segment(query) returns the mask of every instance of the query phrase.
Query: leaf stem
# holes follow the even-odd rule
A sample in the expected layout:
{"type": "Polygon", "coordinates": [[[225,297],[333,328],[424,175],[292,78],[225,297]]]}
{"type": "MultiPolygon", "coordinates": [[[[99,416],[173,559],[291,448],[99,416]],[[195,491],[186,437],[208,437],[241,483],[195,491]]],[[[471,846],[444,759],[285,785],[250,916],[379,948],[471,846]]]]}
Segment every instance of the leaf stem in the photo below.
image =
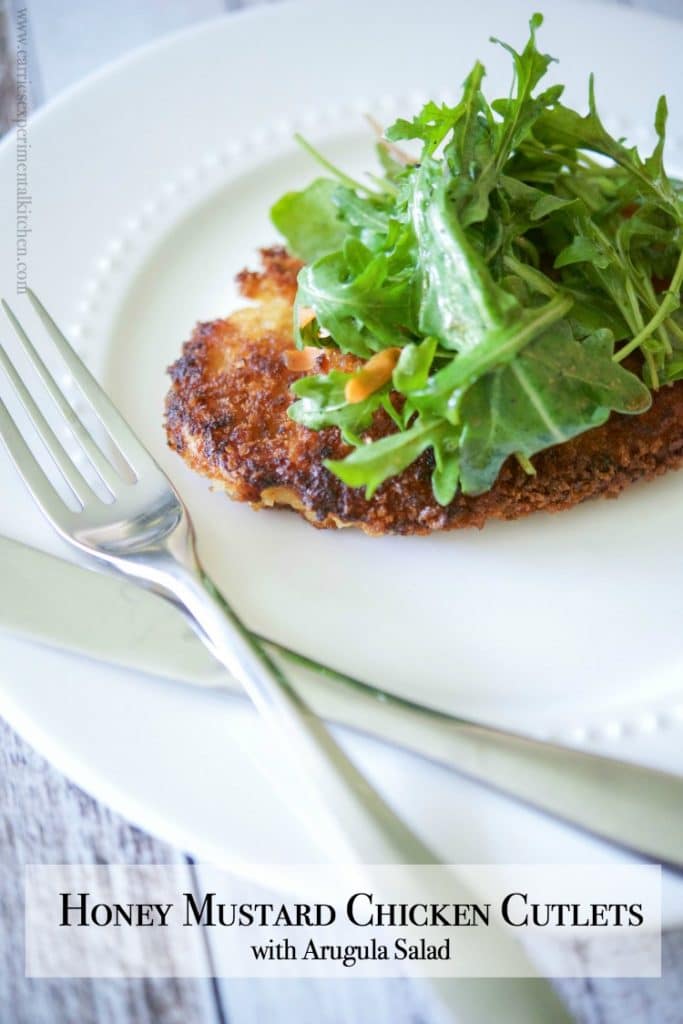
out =
{"type": "Polygon", "coordinates": [[[620,362],[639,347],[669,316],[680,304],[680,293],[683,286],[683,249],[681,249],[676,269],[669,288],[657,311],[643,329],[637,333],[633,339],[623,347],[613,357],[615,361],[620,362]]]}
{"type": "Polygon", "coordinates": [[[323,167],[351,189],[363,192],[371,196],[376,196],[375,192],[362,183],[353,178],[337,167],[301,135],[295,132],[295,138],[299,145],[323,167]]]}

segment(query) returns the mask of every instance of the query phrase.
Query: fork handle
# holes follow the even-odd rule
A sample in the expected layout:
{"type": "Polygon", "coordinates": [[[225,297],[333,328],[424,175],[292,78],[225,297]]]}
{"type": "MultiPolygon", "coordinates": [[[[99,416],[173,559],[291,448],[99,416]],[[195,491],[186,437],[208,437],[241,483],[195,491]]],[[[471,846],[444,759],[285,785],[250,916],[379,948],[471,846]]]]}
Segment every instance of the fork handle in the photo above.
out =
{"type": "MultiPolygon", "coordinates": [[[[315,789],[322,807],[310,808],[314,836],[329,849],[347,848],[349,853],[362,862],[380,864],[397,861],[409,864],[440,863],[432,851],[404,824],[343,751],[326,726],[295,689],[277,664],[247,629],[207,574],[200,568],[197,573],[189,573],[174,583],[174,591],[211,645],[213,652],[240,683],[269,726],[288,766],[301,776],[298,782],[307,790],[315,789]],[[327,844],[321,832],[321,812],[327,819],[327,844]]],[[[297,789],[294,808],[300,815],[307,803],[297,789]]]]}
{"type": "MultiPolygon", "coordinates": [[[[349,855],[364,866],[364,875],[372,882],[376,864],[406,864],[406,883],[410,883],[411,865],[440,863],[439,859],[405,824],[355,766],[322,722],[288,681],[283,672],[250,633],[206,573],[200,568],[173,574],[173,591],[199,628],[199,635],[211,644],[212,651],[240,683],[269,724],[282,752],[287,775],[291,766],[297,774],[296,784],[285,792],[295,813],[307,812],[310,832],[342,861],[349,855]],[[311,804],[302,793],[302,787],[310,791],[312,782],[317,799],[311,804]]],[[[515,979],[416,978],[431,998],[436,1021],[451,1024],[490,1024],[504,1009],[508,1024],[570,1024],[572,1019],[548,982],[538,976],[520,945],[501,931],[494,935],[498,954],[528,977],[515,979]]],[[[457,877],[448,894],[459,902],[475,902],[477,896],[457,877]]],[[[423,885],[419,899],[441,903],[444,890],[426,891],[423,885]]]]}

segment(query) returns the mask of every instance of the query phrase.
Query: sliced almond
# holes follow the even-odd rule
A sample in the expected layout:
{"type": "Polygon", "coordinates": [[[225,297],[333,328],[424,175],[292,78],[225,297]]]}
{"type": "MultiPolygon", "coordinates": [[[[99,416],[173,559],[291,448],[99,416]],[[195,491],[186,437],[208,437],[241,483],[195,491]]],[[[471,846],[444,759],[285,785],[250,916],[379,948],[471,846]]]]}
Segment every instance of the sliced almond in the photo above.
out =
{"type": "Polygon", "coordinates": [[[284,353],[284,359],[287,369],[293,372],[305,372],[312,369],[323,350],[313,346],[307,346],[303,350],[293,349],[286,350],[284,353]]]}
{"type": "Polygon", "coordinates": [[[359,371],[347,381],[345,388],[345,399],[350,404],[355,404],[364,400],[380,388],[390,380],[402,349],[393,347],[384,350],[371,357],[359,371]]]}

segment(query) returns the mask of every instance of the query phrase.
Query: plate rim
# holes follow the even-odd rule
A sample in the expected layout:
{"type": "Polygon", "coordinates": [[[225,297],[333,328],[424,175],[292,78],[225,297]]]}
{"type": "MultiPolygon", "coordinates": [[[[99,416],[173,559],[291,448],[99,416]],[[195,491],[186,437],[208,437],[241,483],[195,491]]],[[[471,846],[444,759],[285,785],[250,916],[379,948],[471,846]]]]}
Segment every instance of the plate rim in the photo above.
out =
{"type": "MultiPolygon", "coordinates": [[[[75,97],[87,93],[96,82],[122,73],[131,64],[148,59],[150,55],[176,44],[179,40],[201,35],[212,30],[218,24],[231,24],[236,19],[258,21],[270,18],[275,11],[281,11],[283,7],[320,10],[320,5],[310,0],[294,0],[274,8],[266,7],[250,8],[218,15],[191,26],[166,34],[161,38],[139,47],[98,69],[61,92],[31,116],[30,125],[34,130],[56,110],[68,105],[75,97]]],[[[110,791],[105,786],[88,786],[96,796],[111,806],[129,808],[120,811],[158,834],[170,836],[167,822],[165,828],[143,824],[154,818],[149,804],[137,804],[130,793],[126,795],[114,785],[110,791]],[[117,791],[122,799],[113,795],[117,791]]],[[[68,768],[70,761],[69,751],[50,742],[46,731],[42,730],[43,739],[33,744],[55,764],[67,766],[63,769],[70,777],[83,778],[83,772],[72,773],[68,768]]],[[[32,734],[41,735],[41,725],[28,719],[21,725],[22,715],[20,709],[16,708],[16,714],[7,718],[17,724],[18,731],[28,739],[32,734]]],[[[630,10],[626,12],[616,8],[613,13],[637,20],[644,19],[648,21],[655,19],[670,22],[680,28],[680,22],[665,15],[630,10]]],[[[4,159],[5,154],[14,144],[14,132],[9,132],[0,145],[0,160],[4,159]]],[[[179,846],[187,846],[187,841],[170,838],[167,840],[179,846]]],[[[0,685],[0,699],[5,707],[7,696],[0,685]]],[[[585,5],[604,9],[604,5],[589,2],[585,5]]]]}

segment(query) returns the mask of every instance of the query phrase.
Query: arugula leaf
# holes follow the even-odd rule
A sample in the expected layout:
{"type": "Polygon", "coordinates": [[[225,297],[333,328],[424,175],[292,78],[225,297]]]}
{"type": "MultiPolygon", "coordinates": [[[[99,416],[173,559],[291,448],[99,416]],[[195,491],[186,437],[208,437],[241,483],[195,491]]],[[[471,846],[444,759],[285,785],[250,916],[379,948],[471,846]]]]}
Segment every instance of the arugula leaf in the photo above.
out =
{"type": "Polygon", "coordinates": [[[401,348],[392,379],[358,404],[346,402],[345,385],[350,375],[337,371],[296,381],[290,416],[311,429],[337,427],[354,450],[345,458],[325,465],[351,487],[365,487],[367,496],[430,449],[433,456],[432,488],[437,502],[450,503],[458,488],[473,495],[492,487],[505,460],[514,457],[531,473],[533,455],[602,424],[614,412],[637,415],[649,407],[652,389],[683,377],[683,185],[667,176],[664,162],[667,104],[660,98],[655,115],[656,144],[648,156],[610,135],[598,113],[593,78],[589,83],[587,113],[582,114],[562,104],[563,86],[544,82],[554,58],[539,51],[535,38],[543,20],[537,13],[530,19],[528,40],[520,50],[501,42],[513,61],[513,82],[509,95],[489,101],[484,94],[485,67],[478,60],[464,82],[460,100],[453,104],[428,103],[411,119],[398,119],[385,133],[391,142],[409,140],[422,148],[417,163],[404,163],[382,143],[378,152],[384,176],[370,178],[373,187],[355,181],[303,142],[329,175],[302,192],[286,194],[273,208],[273,219],[293,251],[307,261],[299,276],[296,308],[311,307],[317,316],[301,330],[295,310],[296,343],[333,345],[364,360],[383,348],[401,348]],[[368,432],[382,407],[394,422],[396,431],[375,441],[368,432]]]}
{"type": "Polygon", "coordinates": [[[431,368],[438,343],[435,337],[427,337],[421,344],[408,343],[402,350],[393,374],[393,382],[396,389],[404,394],[423,388],[427,385],[431,368]]]}
{"type": "Polygon", "coordinates": [[[517,452],[529,458],[551,445],[560,444],[587,430],[604,423],[612,410],[631,414],[645,411],[652,404],[649,389],[633,374],[625,370],[611,359],[612,352],[598,346],[575,342],[567,324],[557,324],[529,345],[519,357],[507,365],[479,379],[464,398],[461,411],[463,426],[460,449],[461,486],[466,494],[479,494],[493,485],[505,460],[517,452]]]}
{"type": "Polygon", "coordinates": [[[390,404],[388,387],[371,395],[363,401],[355,404],[348,404],[345,397],[345,387],[352,374],[334,370],[326,375],[314,375],[300,378],[292,386],[292,391],[300,400],[289,405],[288,414],[290,418],[314,430],[334,426],[339,428],[345,442],[352,445],[362,445],[362,435],[371,425],[375,412],[381,407],[387,408],[390,404]]]}
{"type": "Polygon", "coordinates": [[[445,348],[466,351],[477,345],[488,332],[502,325],[505,306],[511,303],[495,285],[485,264],[472,247],[448,200],[448,180],[439,165],[426,158],[416,174],[412,207],[413,225],[418,245],[418,271],[421,277],[421,302],[418,326],[423,334],[436,336],[445,348]]]}
{"type": "Polygon", "coordinates": [[[460,480],[460,466],[459,433],[453,432],[449,434],[443,434],[434,440],[433,445],[435,467],[432,473],[432,487],[435,498],[440,505],[445,506],[452,501],[457,491],[460,480]]]}
{"type": "Polygon", "coordinates": [[[494,154],[496,142],[496,126],[491,109],[482,93],[481,87],[485,69],[478,61],[463,85],[463,97],[460,105],[461,116],[454,128],[452,138],[444,149],[444,161],[450,177],[450,197],[461,225],[465,228],[471,224],[481,223],[485,220],[489,211],[489,197],[495,182],[495,169],[494,154]]]}
{"type": "Polygon", "coordinates": [[[563,86],[554,86],[534,98],[533,91],[555,58],[540,53],[537,49],[535,39],[537,29],[541,27],[544,18],[539,14],[534,14],[530,20],[530,38],[521,54],[509,45],[497,39],[491,39],[510,53],[513,59],[517,92],[510,99],[499,99],[492,104],[494,110],[502,117],[496,154],[498,172],[502,169],[511,152],[521,143],[535,122],[546,108],[556,103],[563,91],[563,86]]]}
{"type": "Polygon", "coordinates": [[[371,498],[379,486],[387,479],[402,472],[430,447],[441,442],[448,430],[448,425],[442,422],[426,420],[418,422],[404,431],[393,434],[371,443],[362,445],[343,460],[325,460],[325,466],[337,475],[345,483],[353,487],[365,487],[366,498],[371,498]]]}
{"type": "MultiPolygon", "coordinates": [[[[332,197],[340,218],[354,231],[354,235],[370,248],[383,248],[390,229],[390,220],[391,208],[387,208],[386,197],[379,197],[374,200],[367,197],[362,197],[347,187],[338,187],[334,192],[332,197]]],[[[348,226],[345,231],[348,235],[348,226]]]]}
{"type": "Polygon", "coordinates": [[[410,121],[399,119],[385,131],[385,137],[392,142],[408,140],[421,140],[424,145],[424,153],[428,155],[433,154],[453,128],[462,115],[461,105],[451,107],[445,104],[439,105],[430,101],[423,108],[421,112],[410,121]]]}
{"type": "Polygon", "coordinates": [[[287,237],[289,246],[294,255],[309,262],[333,251],[343,245],[347,230],[339,218],[333,202],[333,197],[338,187],[337,183],[329,179],[318,178],[305,190],[298,192],[290,192],[281,197],[271,210],[271,218],[276,228],[287,237]]]}
{"type": "Polygon", "coordinates": [[[576,112],[557,103],[552,110],[545,111],[537,121],[534,131],[535,136],[548,145],[560,145],[592,151],[609,158],[626,171],[638,188],[660,200],[677,218],[681,214],[681,204],[671,183],[664,171],[662,161],[667,115],[666,99],[660,97],[655,118],[655,125],[658,136],[658,143],[651,157],[644,162],[635,147],[628,148],[609,134],[598,115],[595,96],[595,80],[592,74],[589,81],[589,113],[583,117],[576,112]]]}
{"type": "Polygon", "coordinates": [[[600,269],[606,269],[610,264],[610,258],[595,240],[583,235],[577,235],[568,246],[561,251],[555,259],[553,266],[558,269],[578,263],[589,263],[600,269]]]}
{"type": "Polygon", "coordinates": [[[407,337],[415,325],[411,279],[392,272],[390,256],[385,252],[373,253],[357,238],[348,236],[342,250],[330,254],[303,268],[298,279],[298,302],[315,310],[318,324],[328,332],[343,351],[366,357],[382,348],[396,346],[397,336],[407,337]]]}
{"type": "Polygon", "coordinates": [[[488,333],[482,342],[449,363],[430,377],[424,389],[409,393],[412,404],[423,413],[437,414],[454,424],[460,422],[462,417],[460,405],[463,394],[479,378],[493,370],[503,366],[517,358],[527,345],[550,325],[560,321],[571,306],[571,297],[558,294],[548,303],[525,311],[512,326],[488,333]]]}

